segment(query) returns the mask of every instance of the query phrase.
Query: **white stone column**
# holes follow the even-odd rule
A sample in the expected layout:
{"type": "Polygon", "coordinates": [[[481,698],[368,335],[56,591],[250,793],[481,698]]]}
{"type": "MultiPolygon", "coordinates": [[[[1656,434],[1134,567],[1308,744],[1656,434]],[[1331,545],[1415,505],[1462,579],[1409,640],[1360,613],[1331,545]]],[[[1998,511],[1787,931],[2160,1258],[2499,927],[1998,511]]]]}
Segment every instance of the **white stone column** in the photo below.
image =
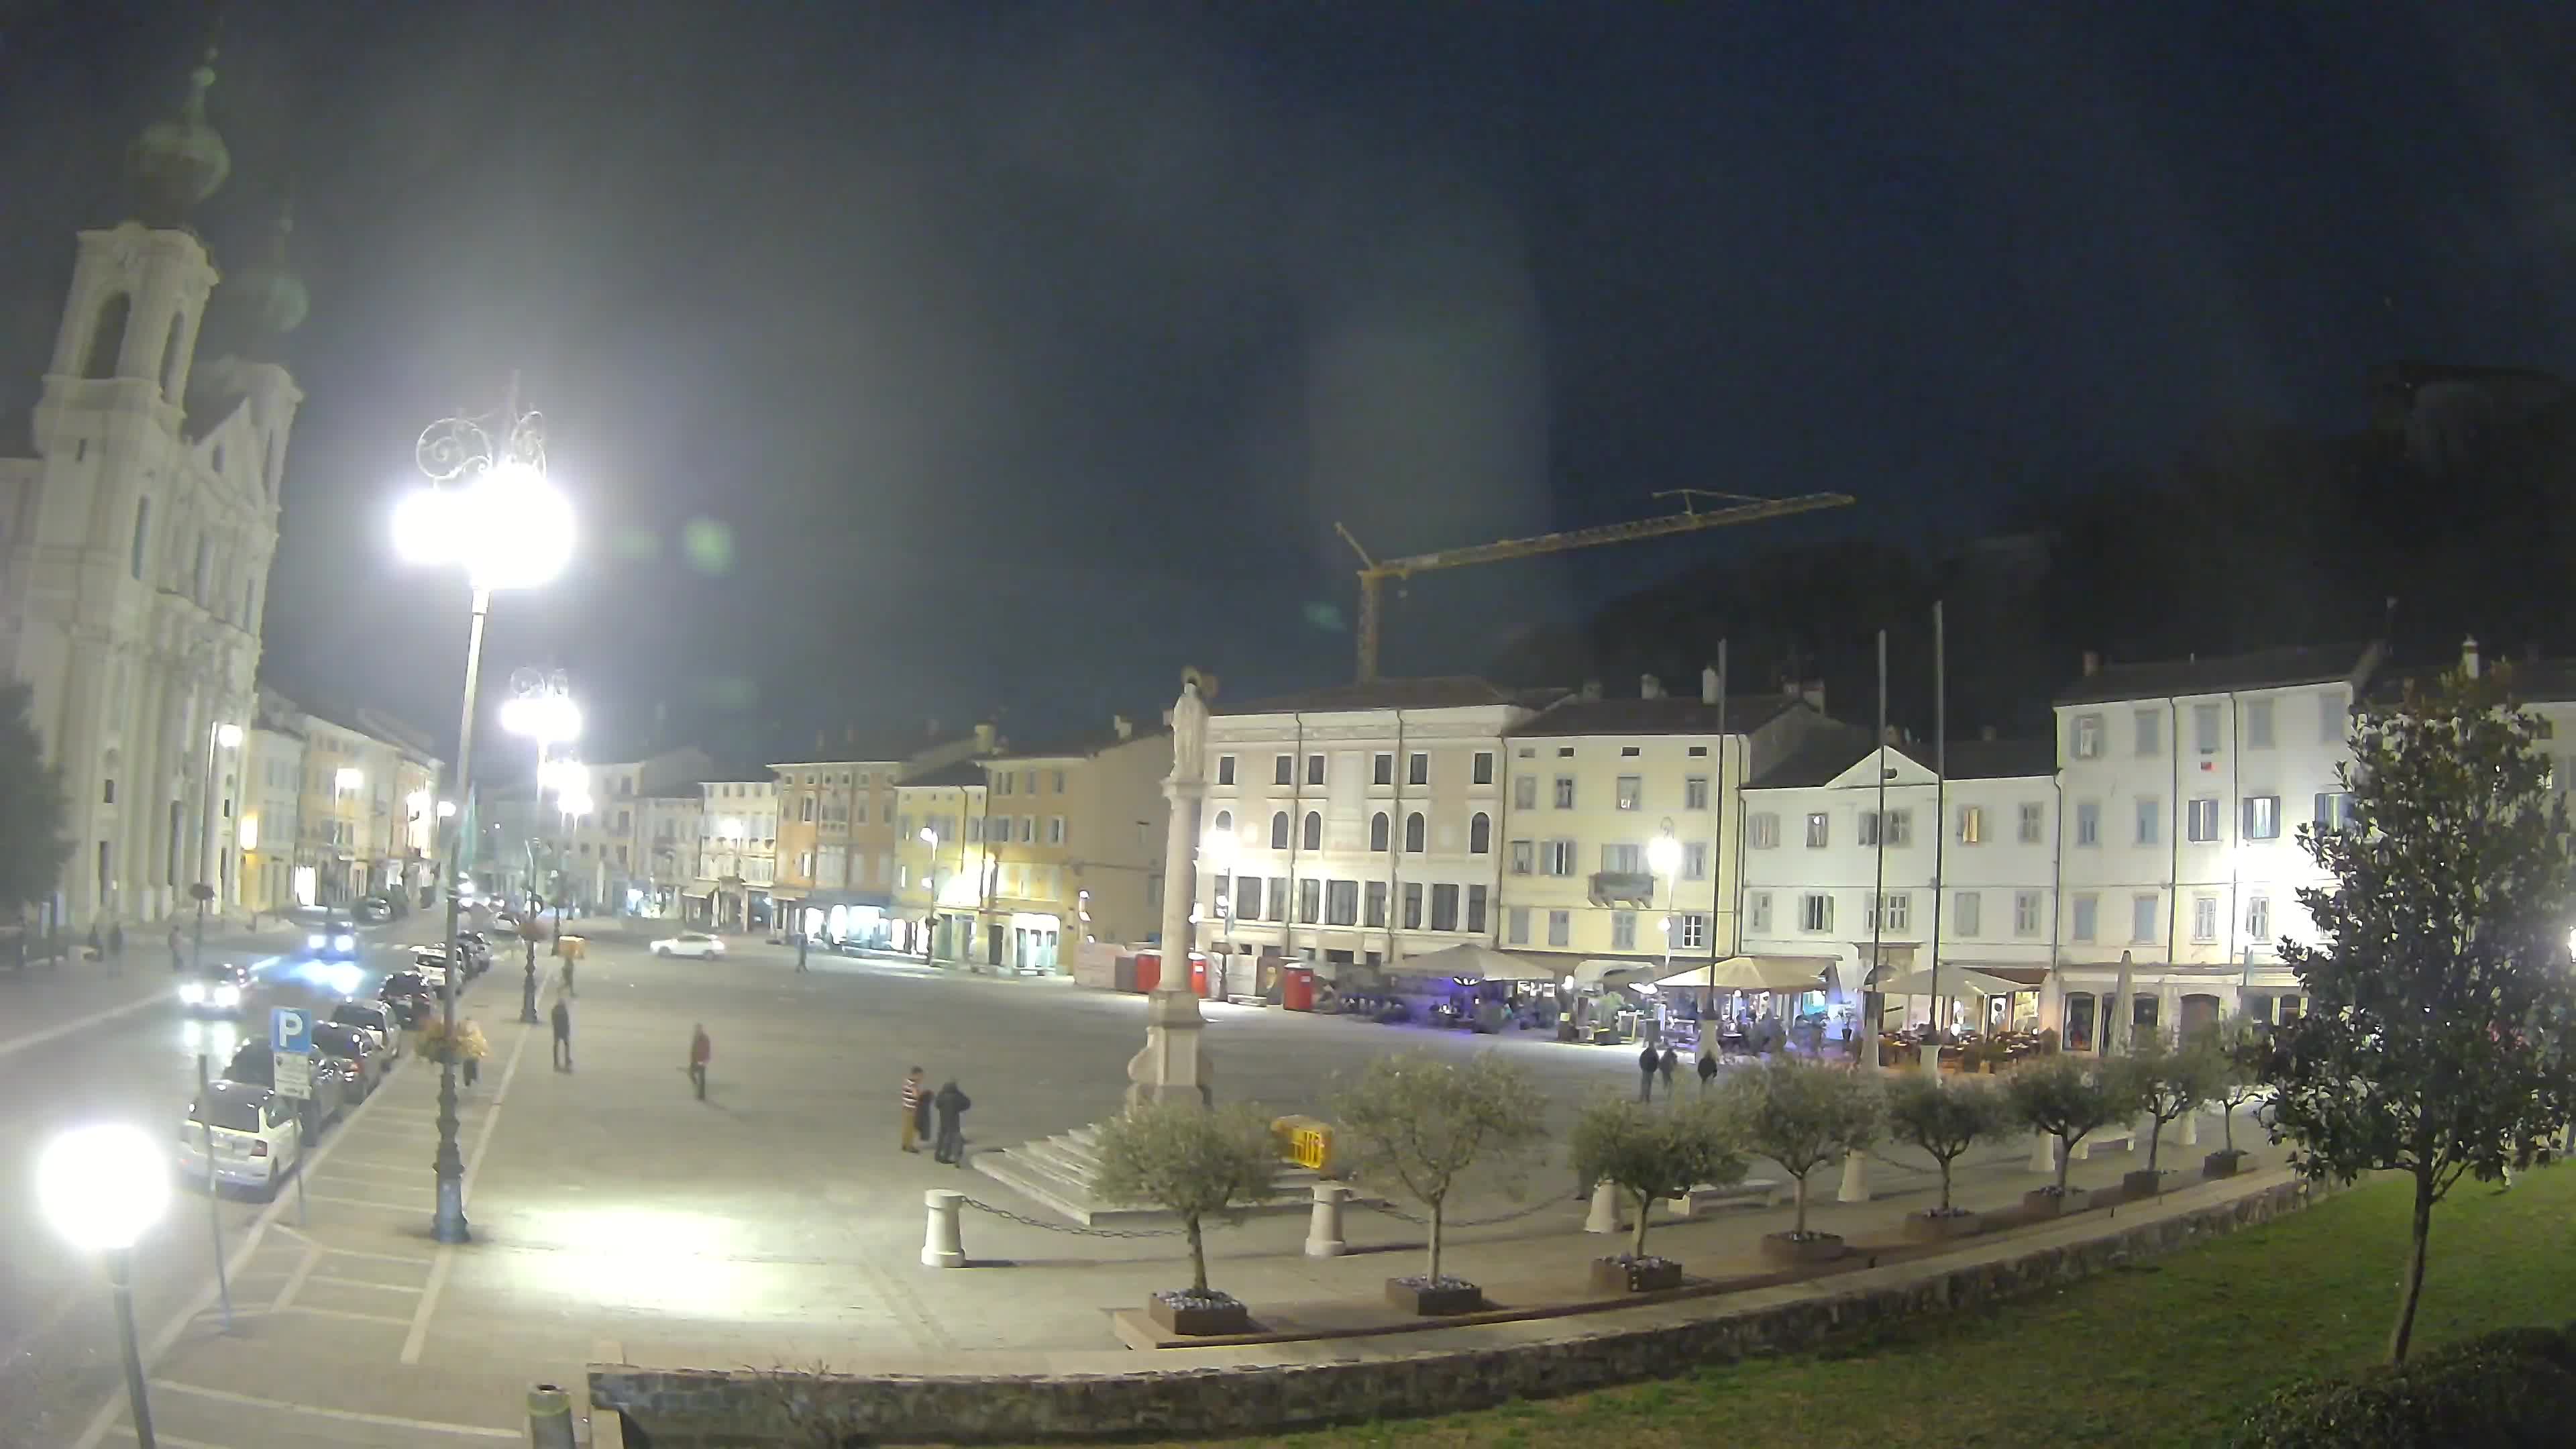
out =
{"type": "Polygon", "coordinates": [[[925,1190],[924,1199],[927,1210],[925,1237],[919,1258],[923,1266],[934,1268],[959,1268],[965,1264],[959,1220],[964,1194],[958,1190],[925,1190]]]}
{"type": "Polygon", "coordinates": [[[2033,1151],[2028,1170],[2050,1175],[2053,1179],[2056,1168],[2056,1139],[2045,1133],[2034,1133],[2033,1151]]]}
{"type": "Polygon", "coordinates": [[[1159,978],[1148,998],[1146,1044],[1128,1065],[1130,1103],[1151,1100],[1211,1101],[1213,1074],[1200,1042],[1204,1023],[1189,977],[1199,807],[1205,792],[1204,762],[1207,709],[1191,676],[1172,710],[1173,766],[1164,786],[1170,809],[1164,865],[1159,978]]]}
{"type": "Polygon", "coordinates": [[[1583,1231],[1589,1234],[1607,1234],[1619,1231],[1620,1206],[1618,1189],[1607,1180],[1595,1183],[1583,1231]]]}
{"type": "Polygon", "coordinates": [[[1847,1153],[1837,1194],[1837,1202],[1852,1203],[1869,1201],[1871,1196],[1867,1180],[1866,1161],[1865,1154],[1857,1150],[1847,1153]]]}
{"type": "Polygon", "coordinates": [[[1304,1244],[1305,1256],[1330,1257],[1345,1254],[1348,1246],[1343,1234],[1343,1205],[1353,1194],[1350,1188],[1335,1183],[1315,1183],[1310,1190],[1312,1201],[1309,1231],[1304,1244]]]}

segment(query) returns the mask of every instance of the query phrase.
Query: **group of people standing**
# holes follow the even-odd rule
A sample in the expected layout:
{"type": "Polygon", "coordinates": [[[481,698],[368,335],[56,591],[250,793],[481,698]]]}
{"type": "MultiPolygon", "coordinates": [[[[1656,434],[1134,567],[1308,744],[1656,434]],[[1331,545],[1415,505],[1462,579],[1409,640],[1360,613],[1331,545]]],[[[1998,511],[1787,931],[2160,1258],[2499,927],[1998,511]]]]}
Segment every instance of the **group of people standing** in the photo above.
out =
{"type": "Polygon", "coordinates": [[[933,1093],[928,1087],[923,1067],[910,1066],[901,1086],[901,1151],[908,1153],[918,1152],[921,1140],[933,1140],[935,1161],[954,1166],[963,1166],[962,1116],[973,1104],[952,1077],[933,1093]]]}
{"type": "MultiPolygon", "coordinates": [[[[1641,1048],[1638,1060],[1640,1071],[1640,1102],[1650,1102],[1659,1076],[1668,1099],[1672,1094],[1679,1065],[1679,1057],[1671,1046],[1660,1047],[1650,1043],[1641,1048]]],[[[1696,1071],[1704,1089],[1720,1070],[1714,1055],[1703,1050],[1698,1059],[1696,1071]]]]}

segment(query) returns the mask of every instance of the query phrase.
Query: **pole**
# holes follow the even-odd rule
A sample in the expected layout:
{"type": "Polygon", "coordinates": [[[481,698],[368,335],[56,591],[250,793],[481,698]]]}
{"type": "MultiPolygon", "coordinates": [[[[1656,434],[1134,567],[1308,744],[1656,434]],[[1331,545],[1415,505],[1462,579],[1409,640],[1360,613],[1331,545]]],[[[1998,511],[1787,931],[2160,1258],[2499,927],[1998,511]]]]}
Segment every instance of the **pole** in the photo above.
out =
{"type": "Polygon", "coordinates": [[[131,1247],[116,1249],[106,1256],[119,1331],[133,1432],[140,1449],[157,1449],[134,1316],[131,1289],[131,1247]]]}
{"type": "MultiPolygon", "coordinates": [[[[209,725],[201,811],[205,821],[197,880],[202,885],[208,880],[207,859],[211,854],[214,829],[214,796],[218,759],[217,726],[209,725]]],[[[192,969],[202,976],[204,932],[207,900],[198,895],[193,930],[192,969]]]]}
{"type": "MultiPolygon", "coordinates": [[[[463,1203],[463,1165],[458,1140],[457,1090],[455,1056],[455,997],[462,964],[456,944],[459,935],[461,902],[456,883],[466,864],[470,843],[462,839],[471,791],[472,756],[482,646],[491,593],[477,583],[473,588],[454,793],[459,805],[450,833],[451,845],[443,874],[446,899],[445,938],[449,965],[441,984],[443,1040],[451,1049],[442,1050],[437,1121],[439,1140],[434,1161],[436,1196],[433,1236],[437,1242],[451,1244],[467,1242],[470,1236],[463,1203]]],[[[515,422],[515,394],[511,406],[515,422]]]]}
{"type": "MultiPolygon", "coordinates": [[[[1937,1032],[1942,1012],[1939,959],[1946,835],[1946,672],[1944,609],[1941,601],[1933,604],[1933,636],[1935,671],[1935,785],[1933,898],[1928,940],[1932,1022],[1937,1032]]],[[[1937,1051],[1930,1068],[1937,1072],[1937,1051]]]]}
{"type": "Polygon", "coordinates": [[[1867,989],[1882,966],[1882,938],[1886,818],[1885,801],[1887,721],[1887,633],[1881,628],[1876,639],[1877,684],[1877,743],[1872,755],[1877,771],[1877,826],[1876,873],[1871,915],[1872,931],[1871,958],[1864,971],[1863,1007],[1871,1019],[1867,1022],[1865,1034],[1870,1044],[1869,1064],[1874,1068],[1882,1065],[1878,1045],[1883,1010],[1871,1008],[1870,1003],[1881,997],[1878,991],[1867,989]]]}
{"type": "MultiPolygon", "coordinates": [[[[1712,841],[1713,868],[1710,955],[1702,1007],[1702,1053],[1714,1055],[1718,1044],[1706,1025],[1715,1018],[1715,970],[1720,954],[1716,929],[1718,892],[1729,862],[1724,849],[1728,803],[1735,798],[1727,760],[1728,641],[1722,638],[1717,644],[1717,710],[1716,825],[1712,841]]],[[[1740,850],[1732,861],[1738,883],[1738,910],[1729,914],[1730,945],[1739,952],[1742,946],[1741,887],[1742,865],[1740,850]]]]}
{"type": "Polygon", "coordinates": [[[198,1110],[206,1168],[206,1186],[211,1240],[225,1332],[229,1334],[234,1327],[220,1216],[220,1200],[211,1125],[210,1077],[206,1055],[201,1050],[196,1057],[198,1085],[198,1110]]]}

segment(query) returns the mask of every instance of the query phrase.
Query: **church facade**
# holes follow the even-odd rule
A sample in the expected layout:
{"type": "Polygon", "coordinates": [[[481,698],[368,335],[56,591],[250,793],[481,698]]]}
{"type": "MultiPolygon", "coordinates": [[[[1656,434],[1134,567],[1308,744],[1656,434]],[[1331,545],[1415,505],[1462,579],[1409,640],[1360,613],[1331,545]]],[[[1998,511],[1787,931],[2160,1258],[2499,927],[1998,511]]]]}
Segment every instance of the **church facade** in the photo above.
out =
{"type": "Polygon", "coordinates": [[[305,295],[283,261],[283,221],[271,255],[224,279],[188,217],[229,172],[229,159],[203,112],[213,70],[199,66],[181,113],[148,129],[128,153],[137,193],[132,219],[78,235],[70,286],[33,420],[34,458],[0,459],[0,671],[31,688],[33,723],[61,777],[72,853],[43,915],[69,928],[144,922],[193,909],[192,886],[206,884],[224,901],[237,900],[245,746],[255,721],[255,682],[288,439],[302,394],[267,346],[302,319],[305,295]],[[220,352],[199,346],[210,317],[231,339],[220,352]]]}

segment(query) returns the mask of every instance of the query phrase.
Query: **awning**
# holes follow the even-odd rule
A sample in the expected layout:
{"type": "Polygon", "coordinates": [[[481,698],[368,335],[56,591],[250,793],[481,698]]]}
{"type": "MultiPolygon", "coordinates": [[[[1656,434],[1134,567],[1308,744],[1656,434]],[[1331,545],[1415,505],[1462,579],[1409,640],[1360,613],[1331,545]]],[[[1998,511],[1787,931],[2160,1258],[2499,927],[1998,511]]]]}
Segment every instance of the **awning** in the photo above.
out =
{"type": "Polygon", "coordinates": [[[1569,974],[1579,988],[1611,988],[1649,982],[1666,971],[1666,963],[1660,959],[1650,960],[1627,958],[1588,958],[1578,962],[1569,974]]]}
{"type": "Polygon", "coordinates": [[[1666,975],[1656,982],[1659,989],[1710,988],[1725,991],[1805,991],[1818,989],[1834,958],[1820,957],[1739,955],[1718,961],[1713,967],[1706,963],[1666,975]]]}
{"type": "Polygon", "coordinates": [[[882,910],[891,909],[891,896],[884,892],[853,891],[844,889],[817,889],[801,895],[794,895],[795,887],[778,887],[775,893],[778,899],[797,903],[809,909],[828,910],[834,907],[872,907],[882,910]]]}
{"type": "MultiPolygon", "coordinates": [[[[2017,980],[2014,975],[1999,974],[1993,969],[1967,964],[1945,964],[1938,972],[1938,987],[1944,996],[1962,992],[1982,997],[2008,996],[2017,992],[2037,989],[2037,982],[2017,980]]],[[[1935,992],[1934,973],[1928,968],[1890,975],[1874,985],[1874,989],[1891,996],[1930,996],[1935,992]]]]}
{"type": "Polygon", "coordinates": [[[1557,968],[1547,963],[1470,943],[1416,956],[1409,956],[1385,963],[1379,968],[1388,974],[1430,977],[1459,977],[1503,981],[1555,980],[1557,968]]]}

